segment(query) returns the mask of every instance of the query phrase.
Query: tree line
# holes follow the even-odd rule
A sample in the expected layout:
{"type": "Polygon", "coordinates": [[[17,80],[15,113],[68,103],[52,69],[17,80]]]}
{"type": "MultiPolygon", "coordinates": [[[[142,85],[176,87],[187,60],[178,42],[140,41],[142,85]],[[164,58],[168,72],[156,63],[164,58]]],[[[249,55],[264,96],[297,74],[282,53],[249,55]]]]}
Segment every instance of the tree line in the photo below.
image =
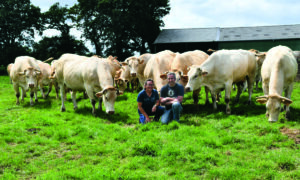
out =
{"type": "Polygon", "coordinates": [[[73,7],[62,6],[58,3],[53,4],[48,11],[42,13],[40,8],[34,5],[28,0],[1,0],[0,4],[0,64],[3,70],[9,63],[13,63],[15,58],[22,55],[29,55],[41,60],[45,60],[50,57],[58,58],[65,53],[72,53],[82,55],[90,55],[95,53],[89,51],[85,44],[88,39],[94,48],[97,55],[104,56],[113,55],[118,57],[121,61],[137,52],[142,54],[148,52],[153,52],[153,42],[160,32],[160,28],[164,26],[163,17],[169,13],[170,9],[170,5],[169,0],[78,0],[73,7]],[[43,36],[43,32],[48,29],[55,29],[60,34],[52,37],[43,36]],[[69,33],[73,27],[82,32],[80,40],[69,33]],[[38,43],[34,41],[37,35],[42,36],[42,38],[38,43]]]}

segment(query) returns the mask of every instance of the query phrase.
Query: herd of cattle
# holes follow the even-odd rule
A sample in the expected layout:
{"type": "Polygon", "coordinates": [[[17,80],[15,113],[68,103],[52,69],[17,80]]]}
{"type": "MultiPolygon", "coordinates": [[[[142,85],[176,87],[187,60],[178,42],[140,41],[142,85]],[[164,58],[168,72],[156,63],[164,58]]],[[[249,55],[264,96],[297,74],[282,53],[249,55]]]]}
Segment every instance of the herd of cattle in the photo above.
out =
{"type": "Polygon", "coordinates": [[[293,88],[293,83],[297,74],[298,67],[295,53],[289,48],[285,46],[277,46],[272,48],[267,52],[259,52],[255,50],[222,50],[214,51],[210,56],[204,52],[199,50],[177,53],[167,50],[159,52],[155,54],[144,54],[138,57],[129,57],[124,62],[120,62],[114,57],[103,58],[96,56],[89,57],[72,54],[63,54],[59,59],[51,61],[51,65],[28,56],[21,56],[16,58],[14,63],[9,65],[7,69],[14,87],[17,100],[15,104],[19,104],[20,93],[19,88],[21,88],[21,99],[23,102],[26,95],[26,91],[30,90],[30,104],[33,105],[33,96],[37,103],[37,89],[40,89],[44,99],[49,95],[53,84],[56,91],[56,98],[59,98],[58,92],[60,91],[62,104],[61,111],[65,111],[65,106],[66,92],[70,90],[74,108],[77,109],[76,94],[78,91],[86,93],[89,98],[92,105],[92,113],[95,114],[95,105],[97,100],[99,100],[98,110],[102,110],[102,100],[106,109],[106,113],[111,114],[115,113],[114,104],[117,96],[123,93],[129,83],[138,80],[142,87],[146,79],[151,78],[154,82],[155,87],[159,92],[163,85],[167,85],[167,72],[176,72],[177,82],[183,85],[186,91],[193,91],[193,96],[194,104],[198,105],[198,97],[202,86],[205,86],[206,98],[206,103],[209,103],[208,93],[211,93],[213,104],[213,108],[217,110],[217,100],[221,91],[225,90],[226,113],[231,114],[229,103],[232,88],[235,83],[238,89],[235,101],[237,102],[245,86],[247,85],[249,94],[248,103],[250,104],[254,84],[256,81],[256,91],[258,87],[258,81],[262,79],[262,84],[264,95],[257,98],[257,102],[266,104],[268,120],[273,122],[278,120],[282,102],[286,111],[286,118],[290,118],[290,113],[289,106],[292,102],[291,95],[293,88]],[[47,94],[43,92],[43,86],[49,86],[47,94]],[[282,96],[284,91],[285,97],[282,96]]]}

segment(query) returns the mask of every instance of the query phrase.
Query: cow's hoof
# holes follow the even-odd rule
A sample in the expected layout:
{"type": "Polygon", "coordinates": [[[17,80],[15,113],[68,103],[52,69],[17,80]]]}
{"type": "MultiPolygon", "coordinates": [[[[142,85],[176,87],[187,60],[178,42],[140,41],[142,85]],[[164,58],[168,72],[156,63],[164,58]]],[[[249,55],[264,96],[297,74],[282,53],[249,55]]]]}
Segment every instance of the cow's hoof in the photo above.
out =
{"type": "Polygon", "coordinates": [[[61,112],[65,112],[67,110],[65,108],[61,108],[61,112]]]}
{"type": "Polygon", "coordinates": [[[18,103],[17,101],[16,105],[20,105],[19,101],[18,103]]]}
{"type": "Polygon", "coordinates": [[[35,99],[36,104],[38,101],[38,99],[35,99]]]}

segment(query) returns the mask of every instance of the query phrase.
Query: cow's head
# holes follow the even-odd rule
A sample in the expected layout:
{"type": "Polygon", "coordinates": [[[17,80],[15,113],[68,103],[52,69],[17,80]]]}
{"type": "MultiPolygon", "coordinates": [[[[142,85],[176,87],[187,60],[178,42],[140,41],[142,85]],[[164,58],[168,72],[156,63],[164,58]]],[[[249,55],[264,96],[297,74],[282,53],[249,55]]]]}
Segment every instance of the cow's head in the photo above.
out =
{"type": "Polygon", "coordinates": [[[257,53],[256,55],[255,53],[256,59],[256,60],[258,67],[261,67],[266,57],[266,53],[257,53]]]}
{"type": "Polygon", "coordinates": [[[97,93],[96,94],[97,97],[100,98],[102,97],[103,99],[104,105],[106,109],[106,113],[109,114],[114,114],[115,110],[114,109],[114,104],[116,100],[117,96],[122,94],[124,93],[118,90],[114,87],[107,87],[101,91],[97,93]]]}
{"type": "Polygon", "coordinates": [[[129,57],[131,58],[127,58],[125,61],[128,65],[128,66],[130,69],[130,74],[132,77],[136,77],[139,70],[140,68],[141,70],[141,65],[145,64],[144,63],[144,60],[142,60],[136,57],[129,57]]]}
{"type": "Polygon", "coordinates": [[[255,98],[257,99],[256,101],[262,104],[266,104],[267,113],[268,121],[271,122],[276,122],[278,119],[281,109],[281,103],[282,103],[287,106],[291,104],[292,102],[293,101],[289,99],[281,96],[277,94],[271,94],[273,95],[268,95],[262,96],[255,98]]]}
{"type": "Polygon", "coordinates": [[[188,82],[185,89],[187,91],[193,91],[201,88],[201,83],[202,85],[203,80],[208,74],[209,73],[202,69],[201,68],[200,66],[192,66],[188,68],[189,70],[188,74],[186,77],[184,74],[184,78],[189,80],[188,81],[188,82]]]}
{"type": "Polygon", "coordinates": [[[40,78],[41,74],[41,72],[40,71],[35,69],[31,67],[30,67],[26,69],[22,72],[19,72],[20,77],[21,76],[24,76],[27,84],[28,86],[28,88],[32,88],[37,87],[38,83],[38,79],[40,78]]]}

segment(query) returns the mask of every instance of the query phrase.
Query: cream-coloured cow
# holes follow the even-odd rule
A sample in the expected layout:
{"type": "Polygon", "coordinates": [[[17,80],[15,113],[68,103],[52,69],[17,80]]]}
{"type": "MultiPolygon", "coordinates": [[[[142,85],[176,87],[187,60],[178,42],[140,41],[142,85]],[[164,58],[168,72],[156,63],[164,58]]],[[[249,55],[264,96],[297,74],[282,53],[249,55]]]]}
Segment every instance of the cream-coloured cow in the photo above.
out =
{"type": "MultiPolygon", "coordinates": [[[[180,54],[182,53],[176,53],[176,55],[171,66],[171,67],[170,71],[175,73],[177,82],[185,87],[188,81],[188,78],[186,78],[187,73],[189,69],[187,68],[193,65],[201,65],[209,56],[209,55],[202,51],[198,50],[193,50],[195,51],[190,51],[180,54]]],[[[196,90],[193,90],[193,94],[194,104],[197,105],[198,103],[199,95],[201,88],[200,88],[196,90]]],[[[209,92],[208,88],[205,89],[206,93],[206,104],[210,103],[209,102],[208,97],[208,92],[209,92]]],[[[168,71],[164,73],[159,76],[163,79],[166,79],[168,71]]]]}
{"type": "Polygon", "coordinates": [[[30,89],[30,105],[33,105],[33,96],[35,96],[35,102],[38,102],[37,96],[37,92],[38,82],[40,78],[41,72],[36,59],[32,57],[26,56],[21,56],[16,58],[13,67],[11,68],[10,77],[11,77],[14,88],[16,95],[17,98],[16,103],[18,105],[20,104],[19,99],[20,95],[19,88],[23,89],[22,90],[22,94],[21,101],[24,101],[24,97],[26,93],[26,91],[30,89]]]}
{"type": "Polygon", "coordinates": [[[144,72],[144,78],[145,80],[149,78],[153,79],[156,89],[160,92],[161,88],[169,82],[165,79],[161,79],[160,75],[171,69],[171,66],[174,59],[176,55],[177,54],[169,50],[164,50],[166,51],[162,51],[156,54],[151,57],[146,65],[144,72]]]}
{"type": "Polygon", "coordinates": [[[10,82],[12,85],[12,81],[10,75],[11,69],[13,65],[13,63],[10,63],[7,67],[7,72],[9,76],[10,82]]]}
{"type": "Polygon", "coordinates": [[[267,53],[266,58],[262,66],[261,70],[264,96],[258,97],[257,102],[261,103],[266,105],[267,112],[266,113],[270,122],[274,122],[278,120],[278,118],[281,108],[281,102],[285,105],[286,114],[286,118],[289,119],[290,117],[290,112],[289,105],[292,103],[291,96],[293,88],[293,83],[295,78],[297,74],[298,68],[297,62],[293,53],[291,49],[285,46],[277,46],[270,49],[267,53]],[[285,93],[285,97],[282,96],[283,91],[285,93]]]}
{"type": "Polygon", "coordinates": [[[50,78],[49,78],[51,74],[51,66],[47,63],[37,60],[39,66],[41,71],[41,75],[38,83],[39,85],[39,86],[42,96],[44,99],[47,98],[52,89],[52,82],[50,78]],[[44,90],[44,86],[48,86],[48,91],[45,95],[44,90]]]}
{"type": "Polygon", "coordinates": [[[150,59],[153,55],[154,54],[147,53],[135,58],[134,56],[127,58],[124,62],[128,64],[128,66],[130,69],[130,74],[132,78],[137,77],[142,87],[144,86],[144,83],[146,79],[144,76],[144,71],[147,64],[150,59]]]}
{"type": "Polygon", "coordinates": [[[61,94],[61,98],[62,102],[61,111],[65,111],[64,98],[65,94],[65,90],[64,85],[68,88],[72,89],[72,98],[74,109],[77,109],[76,94],[77,91],[86,91],[89,98],[93,107],[92,112],[95,116],[95,111],[96,95],[98,98],[100,97],[98,109],[102,111],[102,98],[106,109],[106,113],[110,114],[114,114],[114,104],[117,97],[119,93],[113,85],[114,85],[112,74],[115,69],[108,61],[99,60],[99,58],[93,57],[87,59],[87,57],[69,54],[65,54],[60,57],[56,63],[55,72],[56,77],[60,88],[61,94]]]}
{"type": "MultiPolygon", "coordinates": [[[[202,86],[206,86],[210,89],[212,96],[214,109],[217,109],[216,96],[221,90],[225,89],[226,114],[230,114],[231,112],[229,104],[231,92],[232,84],[237,83],[244,82],[246,78],[249,85],[248,88],[249,97],[248,100],[248,104],[250,104],[251,100],[254,79],[255,77],[256,63],[254,54],[248,51],[244,50],[220,50],[215,52],[201,65],[196,66],[192,66],[188,74],[189,81],[186,88],[191,90],[198,89],[202,86]]],[[[236,103],[239,99],[240,95],[242,92],[242,88],[239,86],[237,95],[235,99],[236,103]]]]}
{"type": "Polygon", "coordinates": [[[254,49],[250,49],[249,51],[255,54],[256,58],[256,74],[255,78],[256,86],[256,91],[258,91],[258,84],[261,79],[261,68],[266,56],[266,52],[260,52],[254,49]]]}

